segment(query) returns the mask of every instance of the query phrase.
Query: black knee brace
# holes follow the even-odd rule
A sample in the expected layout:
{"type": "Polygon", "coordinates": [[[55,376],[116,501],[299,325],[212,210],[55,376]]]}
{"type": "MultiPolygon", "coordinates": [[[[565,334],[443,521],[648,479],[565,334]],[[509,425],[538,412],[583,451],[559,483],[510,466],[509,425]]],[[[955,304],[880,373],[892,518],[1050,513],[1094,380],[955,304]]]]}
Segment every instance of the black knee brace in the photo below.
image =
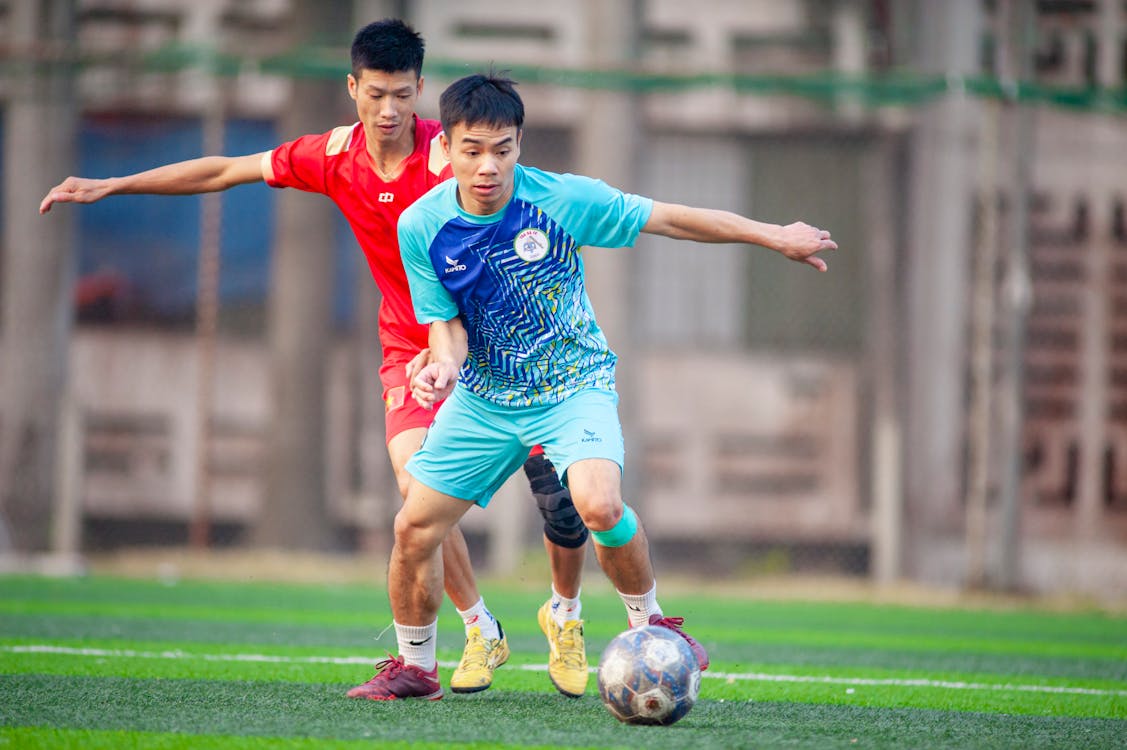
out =
{"type": "Polygon", "coordinates": [[[579,548],[587,542],[588,530],[583,523],[572,502],[570,492],[562,485],[553,465],[544,454],[528,457],[524,465],[524,470],[541,514],[545,520],[544,527],[544,534],[552,543],[565,548],[579,548]]]}

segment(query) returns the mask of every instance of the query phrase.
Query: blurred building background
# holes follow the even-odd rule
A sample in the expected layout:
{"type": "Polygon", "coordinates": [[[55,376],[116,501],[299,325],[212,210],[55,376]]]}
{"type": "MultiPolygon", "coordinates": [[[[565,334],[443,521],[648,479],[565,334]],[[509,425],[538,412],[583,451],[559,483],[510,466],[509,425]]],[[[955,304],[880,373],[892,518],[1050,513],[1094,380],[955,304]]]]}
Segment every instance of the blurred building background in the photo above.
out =
{"type": "MultiPolygon", "coordinates": [[[[521,161],[544,169],[585,173],[657,199],[725,208],[777,223],[805,220],[832,231],[841,248],[821,275],[752,247],[694,246],[644,236],[635,250],[586,249],[589,291],[620,364],[619,381],[628,452],[625,492],[644,517],[661,571],[713,576],[798,572],[1103,597],[1127,596],[1127,149],[1127,3],[1117,0],[573,0],[543,5],[503,0],[0,0],[3,231],[0,450],[0,553],[73,555],[127,545],[257,546],[387,554],[398,498],[384,451],[374,287],[348,229],[327,199],[251,185],[208,197],[122,197],[36,216],[39,199],[66,175],[113,176],[210,153],[252,153],[356,119],[345,85],[350,37],[363,23],[390,15],[407,18],[428,40],[421,115],[436,117],[438,93],[452,79],[493,65],[519,80],[529,113],[521,161]]],[[[523,480],[511,482],[487,512],[470,511],[464,524],[480,566],[504,573],[539,548],[538,517],[523,480]]]]}

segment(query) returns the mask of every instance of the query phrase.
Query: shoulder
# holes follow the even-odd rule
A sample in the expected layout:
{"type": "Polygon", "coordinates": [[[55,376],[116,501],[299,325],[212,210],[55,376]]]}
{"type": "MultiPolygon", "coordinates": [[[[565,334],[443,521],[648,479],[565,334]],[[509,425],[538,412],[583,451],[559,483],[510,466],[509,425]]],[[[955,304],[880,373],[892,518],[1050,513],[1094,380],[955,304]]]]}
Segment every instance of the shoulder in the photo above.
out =
{"type": "Polygon", "coordinates": [[[585,191],[594,188],[608,189],[606,184],[594,178],[568,173],[558,173],[542,170],[538,168],[518,164],[522,182],[529,190],[540,191],[555,191],[561,189],[581,194],[585,191]]]}
{"type": "Polygon", "coordinates": [[[358,137],[362,148],[363,144],[363,130],[358,122],[352,125],[341,126],[320,134],[309,134],[281,144],[271,151],[279,155],[283,154],[308,159],[317,159],[333,157],[346,152],[355,147],[358,137]]]}
{"type": "Polygon", "coordinates": [[[427,169],[431,174],[436,176],[441,175],[448,163],[440,143],[440,136],[442,132],[441,122],[434,120],[420,119],[416,123],[417,133],[416,140],[420,148],[426,156],[427,169]]]}
{"type": "Polygon", "coordinates": [[[359,122],[349,125],[340,126],[324,133],[305,135],[281,145],[277,149],[285,149],[329,157],[344,153],[358,145],[363,146],[363,130],[359,122]]]}
{"type": "Polygon", "coordinates": [[[576,174],[551,172],[518,164],[520,185],[519,189],[520,197],[535,203],[545,202],[571,204],[584,204],[604,201],[608,192],[618,192],[601,180],[576,174]]]}
{"type": "Polygon", "coordinates": [[[518,163],[515,168],[515,173],[518,175],[522,185],[534,189],[539,189],[559,183],[566,175],[547,171],[534,167],[518,163]]]}
{"type": "Polygon", "coordinates": [[[325,193],[330,187],[328,176],[346,155],[364,147],[364,134],[359,122],[352,125],[338,127],[323,133],[306,135],[281,144],[270,151],[267,157],[263,157],[263,174],[269,185],[276,187],[296,187],[306,190],[325,193]]]}
{"type": "Polygon", "coordinates": [[[364,132],[359,121],[350,125],[341,126],[337,127],[325,134],[325,156],[335,156],[350,150],[356,145],[363,146],[364,132]]]}

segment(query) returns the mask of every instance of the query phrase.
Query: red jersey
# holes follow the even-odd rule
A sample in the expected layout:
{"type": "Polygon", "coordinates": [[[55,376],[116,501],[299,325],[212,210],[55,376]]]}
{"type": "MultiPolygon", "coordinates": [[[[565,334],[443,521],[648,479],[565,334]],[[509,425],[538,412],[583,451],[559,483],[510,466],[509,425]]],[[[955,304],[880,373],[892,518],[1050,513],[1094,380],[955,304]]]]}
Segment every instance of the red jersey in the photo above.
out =
{"type": "Polygon", "coordinates": [[[372,166],[366,146],[366,135],[361,123],[339,127],[320,135],[307,135],[279,146],[270,153],[274,179],[267,183],[274,187],[291,187],[324,194],[333,200],[346,217],[366,257],[371,273],[382,295],[378,326],[385,364],[391,361],[405,362],[428,345],[428,327],[416,321],[398,243],[397,222],[402,211],[426,192],[452,174],[438,144],[441,123],[415,117],[414,151],[406,160],[400,176],[392,182],[385,182],[372,166]]]}

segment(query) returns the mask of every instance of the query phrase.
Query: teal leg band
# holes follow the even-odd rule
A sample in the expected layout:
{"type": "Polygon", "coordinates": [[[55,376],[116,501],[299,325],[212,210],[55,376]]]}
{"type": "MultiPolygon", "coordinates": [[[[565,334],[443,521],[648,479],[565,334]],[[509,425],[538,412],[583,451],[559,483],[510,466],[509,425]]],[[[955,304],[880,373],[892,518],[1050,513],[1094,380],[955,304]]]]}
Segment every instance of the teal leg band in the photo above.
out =
{"type": "Polygon", "coordinates": [[[638,527],[637,516],[631,508],[624,504],[623,509],[623,514],[619,522],[609,530],[601,531],[590,530],[591,535],[599,545],[606,547],[621,547],[628,543],[636,534],[638,527]]]}

